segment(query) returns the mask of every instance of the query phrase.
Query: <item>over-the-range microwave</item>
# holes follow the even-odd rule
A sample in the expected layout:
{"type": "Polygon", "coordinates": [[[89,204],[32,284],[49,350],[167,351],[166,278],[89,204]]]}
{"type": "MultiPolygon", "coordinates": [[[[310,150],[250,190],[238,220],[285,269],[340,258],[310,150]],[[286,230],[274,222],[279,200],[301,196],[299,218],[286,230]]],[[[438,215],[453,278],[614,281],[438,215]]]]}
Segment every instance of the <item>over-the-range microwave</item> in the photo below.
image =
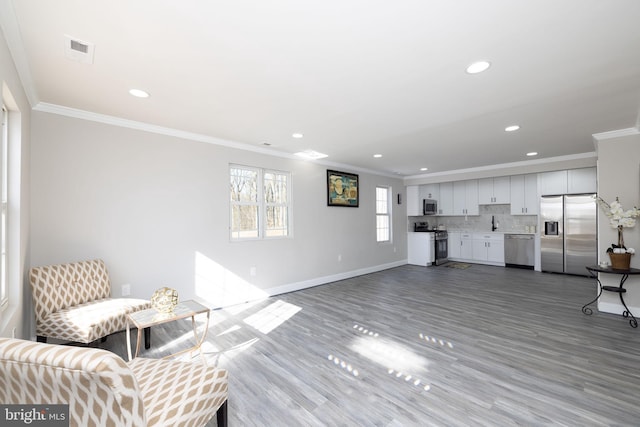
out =
{"type": "Polygon", "coordinates": [[[436,215],[437,213],[437,200],[429,199],[424,199],[423,202],[423,214],[426,215],[436,215]]]}

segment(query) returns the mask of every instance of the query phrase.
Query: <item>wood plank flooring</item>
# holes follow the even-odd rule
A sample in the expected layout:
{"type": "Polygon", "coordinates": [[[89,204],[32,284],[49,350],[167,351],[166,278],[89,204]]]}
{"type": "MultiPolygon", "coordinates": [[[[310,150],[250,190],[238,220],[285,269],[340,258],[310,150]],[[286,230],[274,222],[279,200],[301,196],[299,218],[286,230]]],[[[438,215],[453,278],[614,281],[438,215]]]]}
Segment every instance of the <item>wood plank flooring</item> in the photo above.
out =
{"type": "MultiPolygon", "coordinates": [[[[227,368],[230,374],[229,425],[234,426],[525,426],[551,425],[572,426],[640,426],[640,329],[633,329],[623,317],[595,312],[590,317],[581,313],[581,306],[595,297],[596,285],[593,279],[479,265],[464,270],[441,267],[426,268],[408,265],[214,312],[204,350],[208,362],[227,368]]],[[[152,329],[152,348],[141,356],[159,357],[193,344],[190,321],[179,321],[152,329]]],[[[100,345],[126,357],[124,333],[118,333],[100,345]]]]}

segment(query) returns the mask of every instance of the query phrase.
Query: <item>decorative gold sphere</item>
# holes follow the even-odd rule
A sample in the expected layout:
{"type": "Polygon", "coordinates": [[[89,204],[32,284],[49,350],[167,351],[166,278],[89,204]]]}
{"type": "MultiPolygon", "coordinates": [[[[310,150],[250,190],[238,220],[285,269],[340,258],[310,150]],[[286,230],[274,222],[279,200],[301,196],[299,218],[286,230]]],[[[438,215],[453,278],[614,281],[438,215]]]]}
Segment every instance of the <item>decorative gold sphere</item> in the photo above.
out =
{"type": "Polygon", "coordinates": [[[174,289],[167,287],[162,287],[154,292],[151,298],[151,303],[153,308],[162,313],[168,313],[172,312],[178,303],[178,292],[174,289]]]}

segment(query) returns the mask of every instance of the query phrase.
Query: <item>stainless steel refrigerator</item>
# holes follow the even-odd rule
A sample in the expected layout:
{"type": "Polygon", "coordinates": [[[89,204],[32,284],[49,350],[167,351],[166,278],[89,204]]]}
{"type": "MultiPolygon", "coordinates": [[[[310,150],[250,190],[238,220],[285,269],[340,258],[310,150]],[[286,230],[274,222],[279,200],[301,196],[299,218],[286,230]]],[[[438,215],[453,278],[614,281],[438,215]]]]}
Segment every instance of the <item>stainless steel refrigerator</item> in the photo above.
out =
{"type": "Polygon", "coordinates": [[[588,275],[586,266],[597,264],[597,205],[593,194],[542,196],[540,208],[541,224],[541,267],[542,271],[584,275],[588,275]]]}

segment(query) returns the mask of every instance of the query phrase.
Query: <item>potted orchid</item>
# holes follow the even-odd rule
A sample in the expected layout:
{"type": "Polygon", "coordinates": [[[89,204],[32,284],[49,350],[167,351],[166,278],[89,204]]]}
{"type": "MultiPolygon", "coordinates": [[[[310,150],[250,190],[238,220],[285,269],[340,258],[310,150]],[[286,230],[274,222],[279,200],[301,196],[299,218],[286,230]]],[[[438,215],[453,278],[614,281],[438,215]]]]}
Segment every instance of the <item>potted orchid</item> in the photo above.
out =
{"type": "Polygon", "coordinates": [[[640,210],[635,206],[629,210],[624,210],[617,196],[614,202],[608,203],[598,196],[597,198],[598,203],[604,208],[605,214],[609,219],[610,225],[618,230],[618,244],[612,244],[607,250],[610,257],[613,268],[628,269],[630,265],[630,258],[636,251],[632,248],[626,248],[624,241],[623,230],[625,227],[629,228],[635,226],[636,219],[640,214],[640,210]]]}

